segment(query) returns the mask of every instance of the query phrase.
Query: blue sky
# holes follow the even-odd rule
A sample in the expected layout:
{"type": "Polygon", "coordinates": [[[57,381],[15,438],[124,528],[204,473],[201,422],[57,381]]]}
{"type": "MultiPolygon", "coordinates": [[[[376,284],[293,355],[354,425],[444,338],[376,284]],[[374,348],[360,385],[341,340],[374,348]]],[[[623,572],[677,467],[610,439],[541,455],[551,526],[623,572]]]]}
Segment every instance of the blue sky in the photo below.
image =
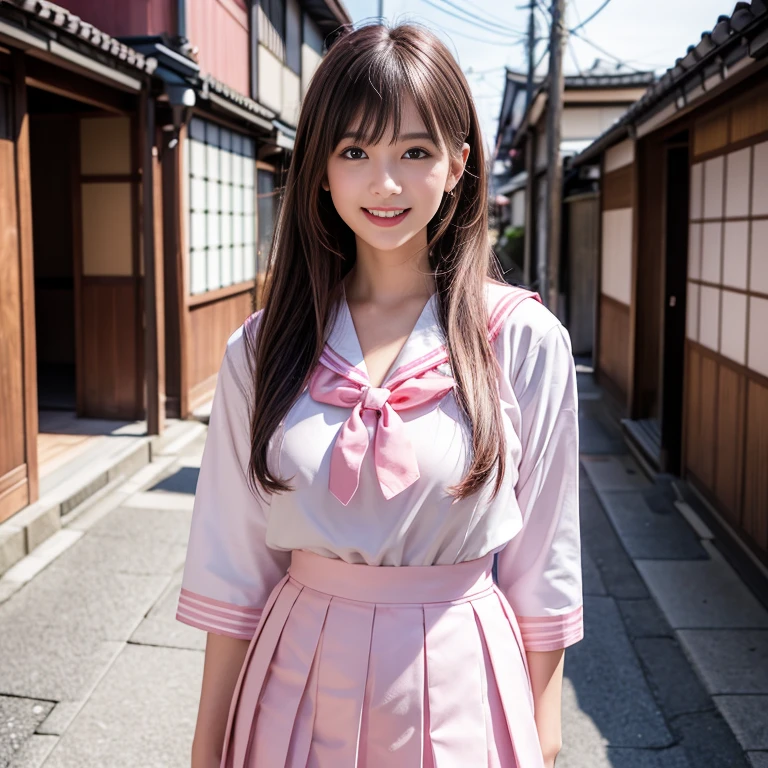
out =
{"type": "MultiPolygon", "coordinates": [[[[466,72],[473,91],[487,146],[491,144],[495,136],[505,65],[522,71],[526,65],[525,49],[513,31],[527,31],[528,10],[517,6],[528,6],[528,0],[474,0],[470,3],[459,0],[384,0],[384,16],[388,22],[417,21],[430,27],[444,39],[466,72]],[[482,28],[460,19],[462,12],[455,7],[467,8],[482,28]],[[500,25],[512,30],[498,32],[500,25]]],[[[609,54],[637,69],[652,69],[662,72],[699,40],[702,32],[712,28],[721,14],[730,14],[736,4],[731,0],[611,0],[602,12],[579,32],[609,54]]],[[[586,70],[599,58],[611,65],[614,61],[581,39],[572,36],[564,58],[566,74],[577,74],[577,69],[586,70]]],[[[574,27],[601,6],[605,0],[567,0],[568,27],[574,27]]],[[[342,0],[356,24],[376,18],[378,5],[376,0],[342,0]]],[[[545,34],[545,12],[536,13],[540,34],[545,34]]],[[[545,43],[540,43],[537,58],[545,51],[545,43]]],[[[538,73],[545,74],[546,58],[538,73]]],[[[549,6],[551,0],[541,0],[541,6],[549,6]]]]}

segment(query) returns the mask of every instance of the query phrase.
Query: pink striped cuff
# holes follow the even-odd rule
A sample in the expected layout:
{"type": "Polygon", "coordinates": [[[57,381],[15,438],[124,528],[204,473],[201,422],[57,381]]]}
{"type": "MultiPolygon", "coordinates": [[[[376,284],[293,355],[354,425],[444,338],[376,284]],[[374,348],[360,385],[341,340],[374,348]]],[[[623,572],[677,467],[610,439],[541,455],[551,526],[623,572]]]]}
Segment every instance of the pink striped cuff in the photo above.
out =
{"type": "Polygon", "coordinates": [[[262,608],[249,608],[211,599],[182,588],[177,608],[176,619],[181,622],[206,631],[239,639],[250,640],[253,636],[260,620],[262,612],[262,608]]]}
{"type": "Polygon", "coordinates": [[[534,617],[516,616],[520,627],[524,646],[527,651],[551,651],[565,648],[581,640],[584,636],[583,615],[583,605],[564,615],[541,617],[534,617]]]}

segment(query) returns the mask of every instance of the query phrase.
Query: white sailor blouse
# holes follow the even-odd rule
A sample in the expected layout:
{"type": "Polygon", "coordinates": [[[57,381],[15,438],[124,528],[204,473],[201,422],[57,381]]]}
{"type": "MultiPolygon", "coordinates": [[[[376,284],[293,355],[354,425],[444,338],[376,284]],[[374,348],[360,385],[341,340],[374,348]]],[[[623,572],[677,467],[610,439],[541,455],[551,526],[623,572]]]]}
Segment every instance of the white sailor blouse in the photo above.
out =
{"type": "MultiPolygon", "coordinates": [[[[453,392],[455,387],[436,312],[436,295],[432,294],[381,387],[371,387],[346,298],[342,298],[323,353],[308,384],[269,441],[268,465],[293,487],[292,491],[268,495],[255,492],[248,478],[251,377],[246,356],[244,326],[230,337],[219,375],[198,482],[177,616],[180,621],[214,633],[250,640],[270,592],[288,570],[291,549],[304,549],[329,558],[378,566],[453,564],[498,552],[498,585],[517,616],[526,651],[549,651],[567,647],[583,637],[578,486],[578,439],[576,374],[568,332],[541,303],[536,294],[489,280],[486,289],[489,312],[489,335],[499,366],[499,392],[508,457],[500,492],[491,500],[494,477],[470,497],[456,501],[446,490],[463,478],[470,463],[470,432],[453,392]]],[[[260,312],[245,321],[257,334],[260,312]]]]}

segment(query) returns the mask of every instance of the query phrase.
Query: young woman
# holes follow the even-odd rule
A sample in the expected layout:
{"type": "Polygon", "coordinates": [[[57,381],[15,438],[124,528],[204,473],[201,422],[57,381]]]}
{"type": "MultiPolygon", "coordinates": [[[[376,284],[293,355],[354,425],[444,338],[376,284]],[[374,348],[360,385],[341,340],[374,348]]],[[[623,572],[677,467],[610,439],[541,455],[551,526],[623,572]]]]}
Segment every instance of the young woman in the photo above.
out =
{"type": "Polygon", "coordinates": [[[539,768],[552,765],[561,746],[560,716],[563,650],[583,635],[578,508],[577,393],[569,337],[557,319],[530,293],[495,280],[494,258],[488,241],[486,170],[478,121],[466,80],[444,44],[417,25],[375,26],[342,33],[321,63],[305,97],[275,235],[263,308],[230,338],[221,369],[199,479],[177,618],[209,632],[192,761],[194,768],[305,768],[539,768]],[[498,553],[498,585],[492,578],[493,554],[498,553]]]}

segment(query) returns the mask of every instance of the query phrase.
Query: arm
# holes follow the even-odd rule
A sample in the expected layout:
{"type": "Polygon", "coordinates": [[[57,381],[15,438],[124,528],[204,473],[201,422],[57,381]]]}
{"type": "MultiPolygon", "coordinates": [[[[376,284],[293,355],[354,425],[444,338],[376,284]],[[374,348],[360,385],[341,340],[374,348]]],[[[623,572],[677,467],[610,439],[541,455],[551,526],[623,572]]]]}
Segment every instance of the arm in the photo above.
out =
{"type": "Polygon", "coordinates": [[[242,334],[238,331],[230,340],[219,374],[196,492],[181,590],[176,617],[180,621],[207,632],[202,689],[193,746],[193,768],[219,767],[216,758],[222,753],[230,705],[246,653],[270,593],[287,571],[291,553],[270,549],[266,543],[269,503],[265,495],[256,493],[248,479],[248,465],[250,454],[250,373],[242,334]]]}
{"type": "Polygon", "coordinates": [[[231,700],[250,641],[237,639],[209,632],[207,638],[201,694],[192,748],[192,768],[219,768],[231,700]]]}
{"type": "Polygon", "coordinates": [[[562,746],[561,723],[561,707],[564,655],[564,648],[555,651],[543,652],[528,651],[526,654],[528,662],[534,701],[534,713],[539,739],[542,749],[545,768],[553,768],[556,757],[562,746]]]}
{"type": "MultiPolygon", "coordinates": [[[[561,705],[564,649],[583,637],[580,541],[578,501],[578,402],[574,364],[567,332],[558,323],[526,346],[525,358],[517,370],[510,373],[505,400],[516,402],[519,410],[511,409],[523,447],[515,493],[524,527],[499,554],[498,567],[499,585],[511,605],[519,623],[530,674],[536,724],[546,767],[551,768],[561,747],[561,705]]],[[[515,356],[502,350],[507,361],[515,356]]]]}

